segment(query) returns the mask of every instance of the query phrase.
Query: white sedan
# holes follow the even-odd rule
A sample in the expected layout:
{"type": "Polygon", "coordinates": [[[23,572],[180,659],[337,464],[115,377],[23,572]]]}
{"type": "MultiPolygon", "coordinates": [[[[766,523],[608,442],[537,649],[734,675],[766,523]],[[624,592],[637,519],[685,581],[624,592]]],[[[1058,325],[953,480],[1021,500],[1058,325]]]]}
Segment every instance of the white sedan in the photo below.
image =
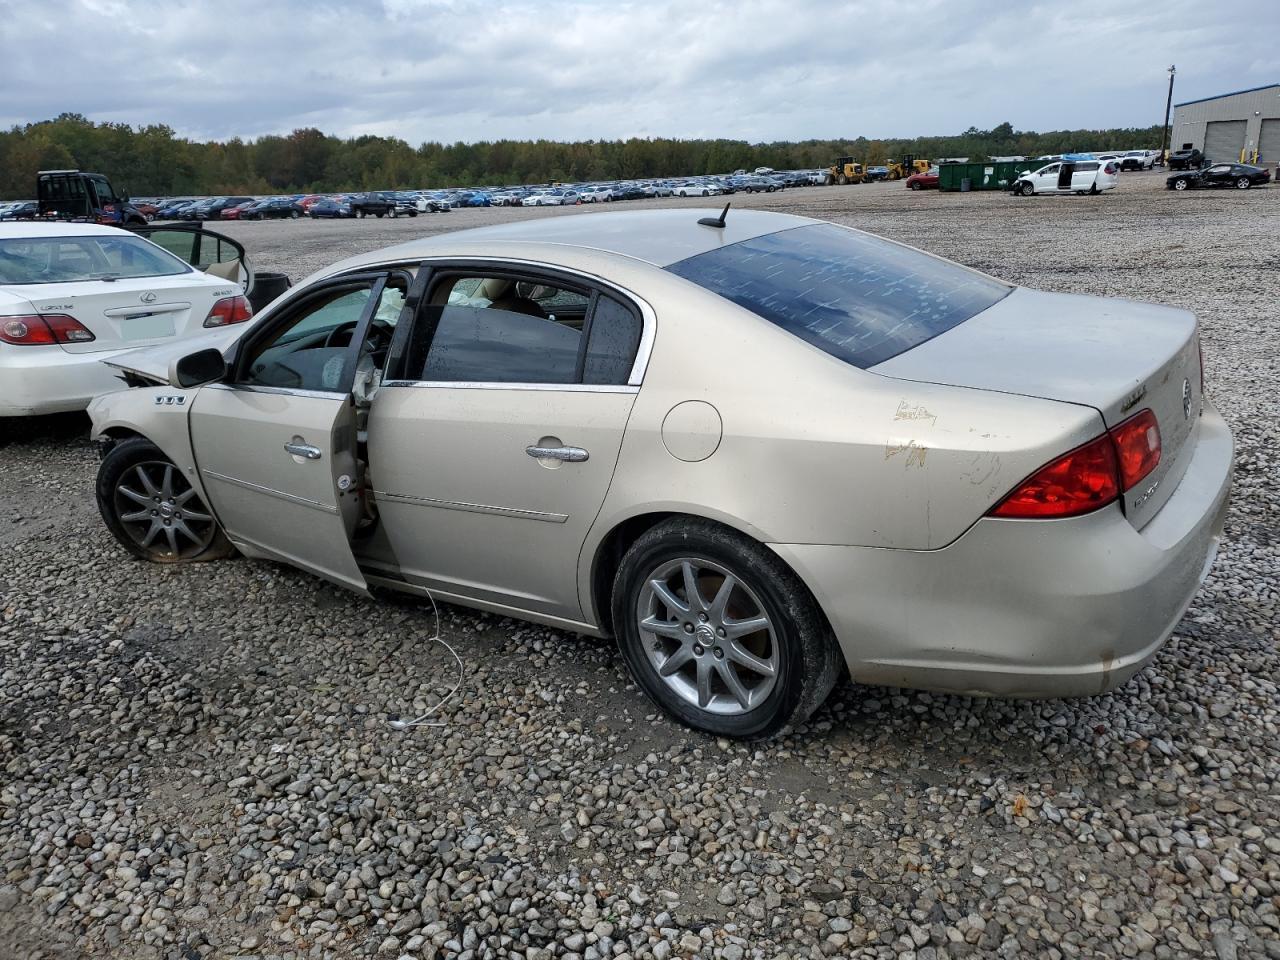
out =
{"type": "Polygon", "coordinates": [[[683,183],[676,186],[674,190],[675,196],[684,197],[707,197],[721,194],[722,190],[716,184],[702,183],[683,183]]]}
{"type": "Polygon", "coordinates": [[[227,238],[193,229],[156,228],[163,246],[115,227],[86,224],[13,223],[0,225],[0,418],[83,410],[97,394],[121,388],[118,373],[99,361],[131,349],[199,335],[216,335],[219,328],[244,322],[253,315],[243,282],[249,275],[240,246],[224,247],[227,238]],[[196,254],[189,262],[170,250],[196,254]],[[208,273],[191,266],[200,263],[208,273]]]}

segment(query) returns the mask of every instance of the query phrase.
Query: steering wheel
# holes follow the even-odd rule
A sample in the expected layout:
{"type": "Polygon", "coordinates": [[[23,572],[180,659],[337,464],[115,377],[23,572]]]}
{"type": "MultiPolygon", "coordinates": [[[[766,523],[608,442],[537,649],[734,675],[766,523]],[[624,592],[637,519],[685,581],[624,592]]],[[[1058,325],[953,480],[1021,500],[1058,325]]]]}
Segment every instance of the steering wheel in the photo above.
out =
{"type": "MultiPolygon", "coordinates": [[[[369,353],[375,353],[385,350],[390,344],[392,337],[392,328],[373,320],[366,335],[366,343],[369,353]]],[[[358,325],[358,321],[349,321],[339,325],[329,332],[322,344],[322,348],[339,348],[349,346],[353,335],[358,325]]]]}

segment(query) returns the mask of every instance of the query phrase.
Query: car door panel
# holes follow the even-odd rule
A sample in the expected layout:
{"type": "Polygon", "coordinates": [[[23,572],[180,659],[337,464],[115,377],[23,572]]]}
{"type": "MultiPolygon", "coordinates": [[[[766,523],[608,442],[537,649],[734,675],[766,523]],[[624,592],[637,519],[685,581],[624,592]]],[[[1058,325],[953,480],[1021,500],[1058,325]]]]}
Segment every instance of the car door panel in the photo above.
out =
{"type": "Polygon", "coordinates": [[[247,334],[237,345],[228,381],[201,389],[189,413],[192,444],[200,476],[216,515],[230,539],[260,555],[286,562],[361,593],[368,592],[349,542],[363,513],[364,486],[359,469],[357,412],[351,390],[364,343],[384,294],[392,289],[385,273],[344,276],[315,286],[304,297],[247,334]]]}
{"type": "Polygon", "coordinates": [[[199,391],[190,412],[190,427],[198,468],[212,506],[230,540],[250,545],[256,552],[311,571],[357,592],[366,592],[366,585],[353,556],[349,539],[360,513],[355,444],[354,408],[350,397],[215,384],[199,391]]]}
{"type": "Polygon", "coordinates": [[[581,618],[582,608],[577,591],[577,564],[581,547],[607,493],[636,391],[635,387],[504,387],[384,383],[374,399],[369,419],[370,472],[379,516],[404,578],[435,589],[569,619],[581,618]],[[587,458],[573,461],[534,458],[528,448],[579,448],[587,458]]]}

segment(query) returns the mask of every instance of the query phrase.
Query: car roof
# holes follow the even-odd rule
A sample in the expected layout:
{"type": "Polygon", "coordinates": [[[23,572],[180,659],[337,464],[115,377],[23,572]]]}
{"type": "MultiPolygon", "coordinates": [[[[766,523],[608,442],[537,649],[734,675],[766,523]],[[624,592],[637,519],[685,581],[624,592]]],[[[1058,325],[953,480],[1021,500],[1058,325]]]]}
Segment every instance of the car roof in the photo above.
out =
{"type": "Polygon", "coordinates": [[[721,207],[573,214],[540,218],[465,230],[412,241],[344,262],[344,266],[448,253],[456,246],[488,243],[554,245],[610,253],[662,267],[726,246],[791,228],[821,223],[814,219],[759,210],[730,209],[723,228],[698,224],[700,218],[720,215],[721,207]]]}
{"type": "Polygon", "coordinates": [[[0,222],[0,239],[87,236],[118,236],[125,231],[116,227],[86,223],[64,222],[0,222]]]}

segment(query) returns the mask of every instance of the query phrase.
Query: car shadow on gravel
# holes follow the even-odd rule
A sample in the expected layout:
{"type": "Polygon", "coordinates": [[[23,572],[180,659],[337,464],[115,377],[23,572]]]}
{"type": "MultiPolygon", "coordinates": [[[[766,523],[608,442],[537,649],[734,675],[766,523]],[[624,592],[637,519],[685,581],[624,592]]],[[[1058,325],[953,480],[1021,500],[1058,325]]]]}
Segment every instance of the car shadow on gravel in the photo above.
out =
{"type": "Polygon", "coordinates": [[[84,412],[75,412],[34,417],[14,418],[0,417],[0,448],[13,445],[45,441],[58,442],[74,442],[88,440],[92,423],[84,412]]]}

